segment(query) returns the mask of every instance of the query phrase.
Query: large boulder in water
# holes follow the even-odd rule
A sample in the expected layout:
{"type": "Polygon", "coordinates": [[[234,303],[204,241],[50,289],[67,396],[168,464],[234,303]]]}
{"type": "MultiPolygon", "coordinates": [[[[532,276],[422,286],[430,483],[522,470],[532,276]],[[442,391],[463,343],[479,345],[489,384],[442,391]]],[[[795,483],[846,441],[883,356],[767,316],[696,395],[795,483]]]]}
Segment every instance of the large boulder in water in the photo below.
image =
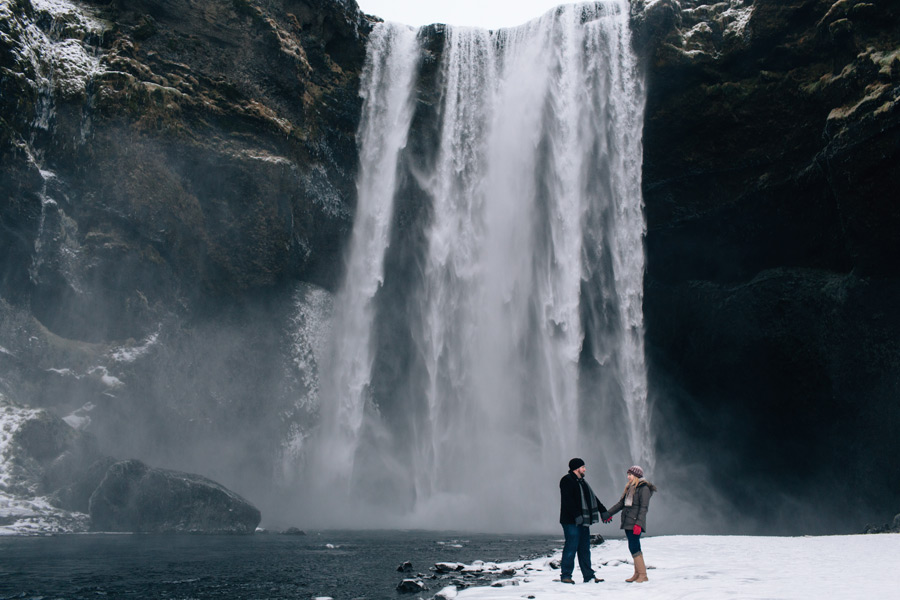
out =
{"type": "Polygon", "coordinates": [[[111,465],[101,483],[91,496],[89,508],[93,531],[162,532],[225,533],[247,534],[253,532],[261,519],[260,511],[240,496],[213,481],[198,475],[150,467],[138,460],[126,460],[111,465]]]}

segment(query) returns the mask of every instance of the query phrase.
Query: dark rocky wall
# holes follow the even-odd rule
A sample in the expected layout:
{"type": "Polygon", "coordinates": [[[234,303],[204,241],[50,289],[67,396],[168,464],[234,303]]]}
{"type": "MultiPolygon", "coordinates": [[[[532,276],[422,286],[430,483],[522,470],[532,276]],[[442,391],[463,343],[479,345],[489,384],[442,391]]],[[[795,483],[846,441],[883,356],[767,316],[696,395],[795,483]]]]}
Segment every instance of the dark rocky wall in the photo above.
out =
{"type": "Polygon", "coordinates": [[[648,66],[648,99],[644,139],[644,192],[647,217],[645,303],[647,343],[661,467],[706,463],[710,470],[692,470],[689,477],[730,483],[719,487],[746,515],[766,515],[769,529],[785,524],[775,514],[782,492],[806,507],[784,526],[795,533],[807,528],[860,530],[864,521],[885,521],[900,504],[900,463],[896,459],[900,426],[900,294],[900,195],[900,6],[890,2],[758,0],[718,3],[660,1],[637,21],[648,66]],[[738,26],[741,10],[752,10],[742,31],[738,26]],[[828,521],[829,508],[842,515],[842,521],[828,521]]]}
{"type": "Polygon", "coordinates": [[[20,19],[5,22],[10,41],[28,45],[26,23],[35,19],[52,41],[76,39],[99,57],[99,70],[80,87],[63,85],[68,75],[55,73],[59,63],[52,54],[36,67],[10,47],[4,52],[2,149],[4,159],[1,216],[5,227],[4,251],[19,260],[3,260],[3,296],[31,305],[35,315],[48,329],[65,337],[98,341],[144,335],[162,315],[207,297],[236,296],[295,277],[333,287],[340,273],[340,247],[348,232],[353,208],[356,161],[355,131],[359,113],[358,82],[367,25],[353,3],[286,1],[279,2],[101,1],[78,5],[106,24],[101,33],[82,32],[76,19],[34,12],[28,0],[16,0],[10,8],[20,19]],[[41,216],[41,197],[54,200],[41,216]],[[52,181],[41,177],[39,168],[54,173],[52,181]],[[43,246],[32,258],[36,241],[43,246]]]}
{"type": "Polygon", "coordinates": [[[47,3],[13,0],[0,8],[0,391],[23,403],[86,419],[108,455],[139,456],[153,464],[203,473],[242,490],[258,490],[273,479],[273,467],[287,432],[298,420],[298,399],[310,390],[309,373],[297,366],[297,307],[308,290],[334,288],[341,277],[343,246],[350,232],[355,205],[356,131],[361,103],[358,90],[370,22],[351,0],[106,0],[47,3]]]}

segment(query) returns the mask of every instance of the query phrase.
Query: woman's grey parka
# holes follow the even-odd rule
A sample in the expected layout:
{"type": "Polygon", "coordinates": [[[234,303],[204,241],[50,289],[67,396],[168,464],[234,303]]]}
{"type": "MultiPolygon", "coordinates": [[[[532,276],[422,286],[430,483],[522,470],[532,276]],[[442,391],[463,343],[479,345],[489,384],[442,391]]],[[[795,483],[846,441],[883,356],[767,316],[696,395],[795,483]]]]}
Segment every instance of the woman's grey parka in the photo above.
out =
{"type": "Polygon", "coordinates": [[[646,517],[649,506],[650,497],[657,489],[654,485],[642,479],[637,485],[634,495],[632,506],[625,506],[625,491],[617,503],[609,509],[609,513],[612,515],[622,510],[621,523],[621,529],[626,530],[632,530],[635,524],[640,525],[642,530],[646,531],[646,517]]]}

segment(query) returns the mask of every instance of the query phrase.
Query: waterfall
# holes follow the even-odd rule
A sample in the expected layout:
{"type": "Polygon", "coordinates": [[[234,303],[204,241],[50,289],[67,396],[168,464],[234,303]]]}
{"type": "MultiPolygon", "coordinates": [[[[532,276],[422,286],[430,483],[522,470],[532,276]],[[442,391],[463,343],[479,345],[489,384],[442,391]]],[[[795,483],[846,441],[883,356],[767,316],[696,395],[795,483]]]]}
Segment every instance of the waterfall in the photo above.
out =
{"type": "Polygon", "coordinates": [[[383,282],[384,257],[387,246],[392,213],[398,156],[406,141],[413,109],[411,96],[418,57],[418,45],[415,29],[395,24],[385,24],[376,28],[370,37],[367,60],[361,84],[364,103],[359,135],[359,141],[362,166],[358,183],[358,204],[345,278],[347,282],[337,300],[335,334],[326,371],[321,382],[323,399],[322,421],[321,470],[327,472],[338,467],[344,473],[352,472],[366,405],[370,403],[368,388],[372,366],[372,338],[374,313],[373,300],[383,282]]]}
{"type": "Polygon", "coordinates": [[[528,528],[556,522],[557,482],[572,455],[587,460],[589,480],[611,501],[631,463],[653,464],[643,343],[642,300],[644,226],[641,193],[643,85],[631,47],[627,1],[563,6],[521,27],[492,32],[473,28],[426,27],[418,32],[395,24],[377,24],[371,36],[364,75],[357,212],[344,285],[337,298],[330,360],[322,366],[321,417],[310,474],[324,492],[328,509],[340,512],[340,523],[392,523],[428,527],[528,528]]]}

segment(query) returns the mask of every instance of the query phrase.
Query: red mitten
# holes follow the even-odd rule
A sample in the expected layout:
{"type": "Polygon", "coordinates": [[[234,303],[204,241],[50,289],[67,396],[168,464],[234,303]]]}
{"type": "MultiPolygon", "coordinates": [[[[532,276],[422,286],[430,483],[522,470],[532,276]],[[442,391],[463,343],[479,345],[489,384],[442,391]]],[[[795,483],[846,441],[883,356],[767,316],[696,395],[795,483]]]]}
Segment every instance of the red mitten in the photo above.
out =
{"type": "Polygon", "coordinates": [[[635,535],[639,535],[641,534],[642,530],[641,526],[636,524],[633,529],[634,536],[635,535]]]}

